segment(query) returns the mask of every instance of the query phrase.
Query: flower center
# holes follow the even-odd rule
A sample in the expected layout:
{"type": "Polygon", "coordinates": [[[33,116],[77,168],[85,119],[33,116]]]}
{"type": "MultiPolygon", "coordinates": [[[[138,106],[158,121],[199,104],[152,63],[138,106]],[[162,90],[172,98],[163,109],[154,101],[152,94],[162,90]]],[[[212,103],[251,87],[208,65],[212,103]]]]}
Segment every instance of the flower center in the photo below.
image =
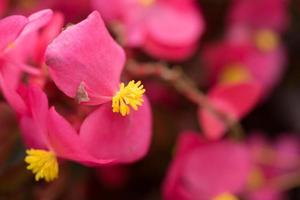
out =
{"type": "Polygon", "coordinates": [[[232,64],[230,65],[225,67],[225,68],[220,77],[220,82],[225,83],[238,83],[244,81],[250,80],[251,78],[251,76],[248,71],[243,65],[239,64],[232,64]]]}
{"type": "Polygon", "coordinates": [[[249,177],[248,178],[248,182],[247,180],[248,187],[252,189],[256,189],[262,186],[265,182],[265,178],[262,171],[259,168],[255,168],[257,169],[252,170],[249,177]]]}
{"type": "Polygon", "coordinates": [[[31,149],[26,151],[27,156],[25,158],[25,162],[29,164],[27,167],[27,169],[32,171],[35,175],[35,180],[38,181],[43,178],[48,182],[53,180],[57,178],[58,176],[59,170],[58,163],[56,157],[54,153],[50,151],[40,150],[35,149],[31,149]]]}
{"type": "Polygon", "coordinates": [[[217,196],[212,199],[214,200],[237,200],[239,199],[235,196],[229,193],[222,193],[222,194],[217,196]]]}
{"type": "Polygon", "coordinates": [[[134,80],[130,81],[126,87],[123,82],[122,84],[121,82],[119,91],[116,93],[112,100],[112,104],[113,112],[118,112],[123,116],[127,116],[130,112],[130,106],[135,110],[137,110],[139,106],[141,106],[143,102],[143,101],[142,97],[145,92],[145,88],[144,90],[143,86],[140,81],[139,81],[135,83],[134,80]]]}
{"type": "Polygon", "coordinates": [[[155,0],[138,0],[139,3],[143,6],[148,7],[154,4],[155,2],[155,0]]]}
{"type": "Polygon", "coordinates": [[[278,47],[279,43],[279,38],[278,34],[270,30],[266,29],[265,29],[257,32],[254,40],[255,40],[256,47],[260,50],[265,53],[272,51],[278,47]]]}

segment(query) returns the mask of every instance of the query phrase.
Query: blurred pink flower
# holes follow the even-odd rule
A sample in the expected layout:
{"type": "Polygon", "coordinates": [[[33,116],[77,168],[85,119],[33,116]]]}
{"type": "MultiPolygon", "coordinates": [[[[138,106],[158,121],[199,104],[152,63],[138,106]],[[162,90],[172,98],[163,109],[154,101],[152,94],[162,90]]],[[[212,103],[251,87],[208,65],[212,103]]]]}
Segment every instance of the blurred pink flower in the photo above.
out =
{"type": "Polygon", "coordinates": [[[244,26],[248,28],[254,29],[258,29],[265,28],[280,32],[284,31],[288,25],[288,8],[289,0],[235,0],[231,9],[229,17],[229,26],[244,26]]]}
{"type": "Polygon", "coordinates": [[[250,158],[244,145],[229,140],[214,142],[208,142],[203,139],[197,134],[189,132],[181,134],[181,135],[178,141],[176,154],[169,168],[163,187],[163,195],[165,200],[193,200],[204,199],[202,200],[216,199],[220,196],[224,195],[234,195],[240,193],[240,192],[245,184],[250,171],[249,172],[251,165],[250,158]]]}
{"type": "MultiPolygon", "coordinates": [[[[217,111],[221,112],[226,115],[233,120],[239,120],[249,113],[257,103],[261,97],[261,90],[260,85],[254,82],[242,82],[244,83],[226,84],[221,84],[214,87],[208,94],[208,99],[212,105],[217,111]]],[[[220,139],[224,135],[228,128],[224,121],[215,114],[210,111],[206,108],[200,107],[198,111],[198,119],[204,133],[207,138],[212,139],[220,139]]]]}
{"type": "Polygon", "coordinates": [[[104,17],[108,22],[115,23],[115,22],[121,25],[121,36],[127,46],[134,47],[140,47],[152,56],[162,59],[177,61],[184,60],[193,54],[196,49],[197,42],[204,30],[204,23],[200,12],[196,6],[194,0],[179,1],[177,0],[112,0],[108,2],[97,0],[93,0],[94,7],[99,10],[104,17]]]}
{"type": "Polygon", "coordinates": [[[298,173],[300,165],[299,161],[300,145],[300,138],[296,136],[289,134],[284,134],[276,139],[276,141],[271,142],[266,139],[261,132],[255,132],[247,141],[248,148],[250,152],[252,163],[253,163],[251,175],[249,177],[248,185],[245,189],[244,195],[251,200],[279,200],[284,198],[284,193],[286,189],[284,185],[284,179],[280,182],[277,181],[282,179],[279,177],[293,177],[298,173]]]}
{"type": "Polygon", "coordinates": [[[271,91],[280,81],[285,69],[285,50],[280,43],[279,37],[276,33],[266,29],[258,30],[251,30],[238,27],[237,27],[228,31],[226,38],[222,41],[211,44],[206,47],[203,53],[204,62],[209,74],[210,83],[223,82],[236,82],[253,80],[259,82],[262,86],[264,96],[268,96],[271,91]]]}
{"type": "Polygon", "coordinates": [[[146,97],[142,97],[143,90],[139,82],[135,83],[131,81],[126,87],[121,83],[119,93],[117,90],[120,83],[120,75],[124,66],[125,56],[123,49],[118,45],[109,34],[97,10],[91,14],[83,21],[64,30],[48,47],[46,53],[46,62],[49,67],[49,72],[56,85],[68,96],[77,99],[79,103],[90,105],[99,105],[83,122],[80,131],[81,140],[89,144],[88,149],[93,152],[95,156],[107,159],[113,158],[117,162],[132,162],[143,157],[146,153],[150,144],[151,132],[151,115],[150,106],[146,97]],[[129,115],[129,104],[134,110],[129,115]],[[113,113],[120,112],[120,114],[113,113]]]}
{"type": "Polygon", "coordinates": [[[0,85],[2,92],[4,96],[8,101],[12,107],[20,112],[24,107],[20,101],[14,93],[17,91],[22,73],[25,72],[36,75],[39,73],[39,70],[34,68],[26,63],[27,59],[34,53],[34,47],[36,43],[37,38],[33,37],[38,31],[42,27],[46,25],[50,20],[53,14],[51,10],[43,10],[29,16],[28,18],[19,15],[15,15],[5,18],[0,21],[0,85]]]}

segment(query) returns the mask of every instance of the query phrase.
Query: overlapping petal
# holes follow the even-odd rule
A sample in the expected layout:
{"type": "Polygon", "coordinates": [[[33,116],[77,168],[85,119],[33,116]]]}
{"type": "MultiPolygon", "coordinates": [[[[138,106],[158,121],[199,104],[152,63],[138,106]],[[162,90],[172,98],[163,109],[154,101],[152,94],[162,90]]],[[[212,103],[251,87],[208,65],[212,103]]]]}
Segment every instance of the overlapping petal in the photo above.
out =
{"type": "Polygon", "coordinates": [[[113,39],[109,34],[101,18],[99,13],[95,11],[85,20],[75,25],[69,27],[58,36],[48,47],[46,54],[46,62],[49,67],[50,74],[57,86],[67,95],[71,97],[75,97],[79,87],[82,83],[84,86],[84,90],[86,90],[91,104],[99,104],[109,101],[116,91],[120,80],[120,75],[124,65],[125,59],[124,51],[113,39]]]}

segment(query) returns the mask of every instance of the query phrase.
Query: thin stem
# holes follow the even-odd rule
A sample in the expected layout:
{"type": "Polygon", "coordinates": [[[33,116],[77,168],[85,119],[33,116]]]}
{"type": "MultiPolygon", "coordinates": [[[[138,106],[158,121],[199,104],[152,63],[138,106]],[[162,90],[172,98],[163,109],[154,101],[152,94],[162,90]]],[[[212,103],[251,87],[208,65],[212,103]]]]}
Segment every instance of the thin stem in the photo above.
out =
{"type": "Polygon", "coordinates": [[[211,104],[209,100],[203,92],[198,89],[196,85],[182,70],[179,66],[176,66],[172,69],[168,67],[163,63],[138,63],[134,61],[130,60],[127,65],[126,69],[131,75],[139,77],[152,76],[158,77],[163,80],[169,83],[180,93],[192,102],[202,107],[212,113],[224,122],[231,130],[232,136],[235,138],[239,138],[245,134],[242,127],[237,120],[230,117],[225,113],[218,110],[211,104]]]}

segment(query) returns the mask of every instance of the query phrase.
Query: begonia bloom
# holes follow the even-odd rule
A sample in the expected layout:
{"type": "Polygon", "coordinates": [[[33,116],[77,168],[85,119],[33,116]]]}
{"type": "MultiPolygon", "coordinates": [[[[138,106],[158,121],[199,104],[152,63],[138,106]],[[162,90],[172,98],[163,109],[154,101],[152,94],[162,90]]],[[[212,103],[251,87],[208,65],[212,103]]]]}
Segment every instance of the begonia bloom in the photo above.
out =
{"type": "Polygon", "coordinates": [[[69,27],[58,36],[48,47],[46,54],[46,62],[49,67],[49,72],[56,85],[67,95],[78,100],[79,103],[90,105],[98,105],[112,101],[113,112],[118,112],[124,116],[130,113],[129,105],[136,111],[143,101],[142,96],[145,91],[140,81],[136,82],[132,81],[126,86],[122,83],[120,84],[120,77],[125,61],[125,55],[123,50],[113,39],[108,32],[98,12],[95,11],[85,20],[76,25],[69,27]],[[120,89],[118,91],[118,85],[120,85],[120,89]]]}
{"type": "Polygon", "coordinates": [[[284,65],[285,63],[285,50],[280,43],[279,38],[273,38],[273,33],[266,29],[264,30],[251,31],[243,28],[237,28],[229,31],[227,37],[222,41],[211,44],[206,47],[203,53],[203,59],[209,75],[209,81],[212,83],[240,82],[249,81],[256,81],[260,83],[262,87],[265,96],[267,96],[279,82],[285,69],[284,65]]]}
{"type": "Polygon", "coordinates": [[[128,47],[140,47],[145,51],[156,58],[178,61],[183,60],[190,56],[194,53],[197,41],[204,31],[204,23],[201,15],[193,0],[183,1],[171,0],[136,0],[132,1],[128,0],[113,0],[108,2],[104,2],[100,0],[93,0],[94,7],[100,11],[108,22],[121,24],[121,36],[128,47]]]}
{"type": "Polygon", "coordinates": [[[145,91],[140,81],[136,82],[132,81],[126,86],[122,83],[120,84],[120,79],[121,72],[124,66],[125,58],[124,51],[113,39],[109,34],[98,12],[96,10],[85,20],[64,30],[48,47],[46,54],[46,60],[50,74],[57,86],[68,96],[77,99],[80,103],[88,105],[98,105],[99,107],[86,118],[81,126],[80,135],[86,143],[103,142],[100,146],[89,146],[95,152],[98,148],[103,149],[96,153],[97,156],[113,158],[118,162],[131,162],[140,158],[145,155],[149,147],[151,132],[151,117],[150,106],[147,100],[143,95],[145,91]],[[129,106],[133,107],[133,111],[130,111],[129,106]],[[121,89],[118,91],[118,84],[121,89]]]}
{"type": "Polygon", "coordinates": [[[176,154],[170,166],[165,180],[163,186],[163,194],[165,200],[172,199],[172,200],[215,199],[235,199],[233,195],[238,194],[245,184],[250,168],[250,158],[246,149],[243,145],[229,140],[216,142],[208,142],[203,139],[197,134],[188,132],[181,135],[178,141],[176,154]]]}

